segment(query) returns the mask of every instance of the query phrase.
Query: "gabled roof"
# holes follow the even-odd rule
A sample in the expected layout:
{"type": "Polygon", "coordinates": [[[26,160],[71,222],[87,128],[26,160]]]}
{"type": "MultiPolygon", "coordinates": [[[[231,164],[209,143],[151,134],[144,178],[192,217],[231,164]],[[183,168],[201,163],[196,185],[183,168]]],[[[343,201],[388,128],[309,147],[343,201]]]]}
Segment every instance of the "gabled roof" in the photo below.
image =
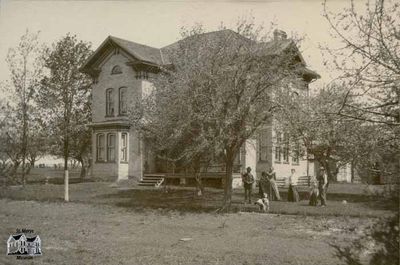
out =
{"type": "Polygon", "coordinates": [[[193,36],[190,36],[162,48],[161,49],[163,52],[165,58],[165,54],[168,54],[171,50],[179,48],[179,45],[194,38],[201,38],[203,41],[212,42],[220,38],[228,39],[234,41],[248,43],[253,43],[262,49],[263,54],[268,55],[276,55],[281,53],[290,49],[294,49],[298,54],[300,58],[302,63],[306,64],[305,63],[297,47],[292,39],[285,39],[273,40],[266,42],[260,42],[258,43],[232,30],[228,29],[224,29],[224,30],[209,32],[193,36]]]}
{"type": "Polygon", "coordinates": [[[179,44],[191,40],[195,38],[202,38],[202,40],[207,40],[208,42],[212,42],[217,39],[220,38],[231,38],[231,39],[236,41],[251,42],[251,40],[239,34],[232,30],[228,29],[223,30],[208,32],[184,38],[162,48],[160,49],[164,50],[168,50],[173,49],[179,47],[179,44]]]}
{"type": "Polygon", "coordinates": [[[154,63],[159,65],[163,65],[163,60],[160,51],[160,49],[145,45],[126,40],[112,36],[109,36],[110,39],[116,43],[123,49],[138,59],[142,61],[154,63]]]}
{"type": "Polygon", "coordinates": [[[160,49],[145,45],[126,40],[112,36],[108,36],[105,41],[101,44],[89,58],[81,68],[82,72],[89,72],[89,69],[98,61],[102,54],[111,48],[118,47],[124,51],[134,59],[142,62],[157,65],[163,65],[162,55],[160,49]]]}
{"type": "MultiPolygon", "coordinates": [[[[108,36],[106,40],[100,45],[81,68],[83,72],[89,73],[94,70],[93,67],[96,63],[102,59],[102,54],[111,48],[118,47],[132,57],[132,63],[137,64],[144,64],[156,67],[170,65],[171,62],[168,56],[174,49],[178,49],[182,43],[192,40],[195,38],[201,38],[211,42],[219,38],[230,38],[234,41],[247,42],[253,42],[253,41],[229,29],[222,30],[209,32],[185,38],[159,49],[154,47],[137,43],[112,36],[108,36]]],[[[302,70],[308,79],[315,79],[321,77],[316,73],[306,68],[306,64],[301,54],[293,40],[289,39],[279,39],[266,42],[262,42],[258,44],[263,48],[263,54],[270,55],[276,55],[291,49],[295,51],[299,59],[303,66],[302,70]]]]}
{"type": "Polygon", "coordinates": [[[183,39],[179,40],[160,49],[162,53],[165,63],[166,64],[171,64],[170,59],[168,55],[172,52],[177,49],[183,44],[184,44],[189,41],[191,41],[197,38],[201,39],[202,41],[206,41],[210,43],[214,42],[219,39],[226,39],[230,38],[232,41],[247,42],[251,42],[251,40],[229,29],[225,29],[223,30],[208,32],[192,36],[187,37],[183,39]]]}

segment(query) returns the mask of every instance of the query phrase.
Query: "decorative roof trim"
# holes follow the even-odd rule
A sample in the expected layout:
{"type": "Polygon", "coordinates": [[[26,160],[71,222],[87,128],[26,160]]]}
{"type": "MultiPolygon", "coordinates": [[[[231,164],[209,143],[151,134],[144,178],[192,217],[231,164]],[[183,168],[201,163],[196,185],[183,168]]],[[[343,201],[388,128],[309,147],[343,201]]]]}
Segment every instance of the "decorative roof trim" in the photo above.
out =
{"type": "Polygon", "coordinates": [[[87,125],[89,127],[95,129],[108,129],[112,128],[119,129],[128,129],[132,126],[127,122],[129,121],[120,120],[116,120],[118,121],[113,121],[99,122],[91,123],[87,125]]]}

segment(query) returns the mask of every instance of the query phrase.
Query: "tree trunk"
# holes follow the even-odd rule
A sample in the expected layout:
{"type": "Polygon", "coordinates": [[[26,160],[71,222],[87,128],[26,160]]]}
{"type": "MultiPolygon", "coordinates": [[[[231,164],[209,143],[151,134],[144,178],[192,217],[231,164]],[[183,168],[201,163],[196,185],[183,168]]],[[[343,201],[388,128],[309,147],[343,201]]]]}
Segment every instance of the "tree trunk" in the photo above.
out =
{"type": "Polygon", "coordinates": [[[28,167],[26,169],[26,175],[29,175],[31,170],[33,166],[32,163],[29,163],[28,167]]]}
{"type": "Polygon", "coordinates": [[[351,183],[354,183],[355,175],[355,171],[354,169],[356,164],[354,160],[352,160],[351,163],[351,183]]]}
{"type": "Polygon", "coordinates": [[[227,212],[230,210],[232,199],[232,179],[234,156],[233,152],[227,152],[226,157],[225,173],[224,194],[223,205],[221,209],[222,212],[227,212]]]}
{"type": "Polygon", "coordinates": [[[198,172],[195,172],[195,178],[197,186],[198,192],[198,196],[202,196],[204,193],[204,187],[202,183],[201,175],[200,171],[196,171],[198,172]]]}
{"type": "Polygon", "coordinates": [[[27,155],[27,135],[28,126],[27,121],[28,123],[27,112],[27,108],[26,87],[26,83],[27,63],[27,59],[25,56],[24,59],[23,66],[24,64],[23,76],[24,80],[23,81],[23,96],[22,109],[23,119],[22,146],[22,184],[24,188],[26,184],[25,173],[25,167],[27,155]]]}
{"type": "Polygon", "coordinates": [[[25,171],[26,171],[25,168],[25,163],[26,163],[24,155],[23,154],[22,169],[21,175],[22,185],[24,189],[26,184],[25,171]]]}
{"type": "Polygon", "coordinates": [[[68,202],[69,200],[69,179],[68,164],[69,152],[68,147],[69,149],[68,142],[68,135],[64,141],[64,198],[65,202],[68,202]]]}
{"type": "Polygon", "coordinates": [[[12,169],[10,171],[9,178],[11,183],[15,182],[18,183],[19,183],[18,173],[18,169],[21,162],[19,161],[13,161],[12,169]]]}
{"type": "Polygon", "coordinates": [[[204,193],[204,187],[202,183],[201,174],[201,162],[200,158],[196,158],[198,159],[194,159],[194,161],[192,164],[192,166],[196,182],[196,187],[198,192],[197,194],[198,196],[202,196],[204,193]]]}
{"type": "Polygon", "coordinates": [[[77,160],[81,163],[81,165],[80,178],[82,179],[86,178],[87,174],[87,166],[85,162],[85,159],[81,158],[77,160]]]}

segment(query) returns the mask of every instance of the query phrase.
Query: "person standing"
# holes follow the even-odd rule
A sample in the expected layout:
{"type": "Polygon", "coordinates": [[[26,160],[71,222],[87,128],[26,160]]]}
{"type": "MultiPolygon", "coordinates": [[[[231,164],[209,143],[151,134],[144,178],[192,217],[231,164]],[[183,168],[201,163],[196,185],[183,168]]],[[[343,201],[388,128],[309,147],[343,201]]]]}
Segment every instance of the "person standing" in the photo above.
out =
{"type": "Polygon", "coordinates": [[[261,177],[258,184],[259,186],[259,195],[262,199],[264,195],[264,194],[268,194],[268,195],[271,199],[270,189],[270,184],[268,176],[266,172],[264,170],[261,174],[261,177]]]}
{"type": "Polygon", "coordinates": [[[242,175],[242,180],[244,185],[245,195],[245,204],[247,200],[251,205],[251,202],[252,188],[254,181],[254,177],[251,173],[251,167],[247,167],[247,171],[246,173],[242,175]]]}
{"type": "Polygon", "coordinates": [[[326,206],[326,193],[328,181],[327,174],[324,168],[322,167],[320,167],[320,171],[317,178],[318,182],[319,198],[321,201],[321,206],[324,207],[326,206]]]}
{"type": "Polygon", "coordinates": [[[319,195],[318,182],[316,179],[317,178],[313,178],[311,182],[311,185],[309,197],[309,205],[312,206],[317,206],[318,202],[319,195]]]}
{"type": "Polygon", "coordinates": [[[298,202],[299,200],[299,195],[297,189],[297,182],[298,178],[295,169],[291,169],[291,174],[289,177],[289,182],[288,197],[288,201],[291,202],[298,202]]]}
{"type": "Polygon", "coordinates": [[[270,167],[269,171],[266,173],[268,177],[269,181],[269,191],[270,199],[272,200],[276,200],[280,201],[281,200],[278,187],[276,183],[276,174],[273,167],[270,167]]]}

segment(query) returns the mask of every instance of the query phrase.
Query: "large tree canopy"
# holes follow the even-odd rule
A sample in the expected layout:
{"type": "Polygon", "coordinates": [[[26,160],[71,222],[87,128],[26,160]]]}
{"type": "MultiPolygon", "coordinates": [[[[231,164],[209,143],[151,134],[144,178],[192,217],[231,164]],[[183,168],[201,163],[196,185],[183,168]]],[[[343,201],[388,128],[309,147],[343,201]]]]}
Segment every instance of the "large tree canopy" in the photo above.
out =
{"type": "Polygon", "coordinates": [[[341,107],[337,110],[340,115],[356,119],[399,126],[400,122],[400,109],[399,104],[400,90],[400,6],[396,1],[375,0],[362,2],[351,1],[348,8],[343,9],[338,13],[329,12],[329,6],[325,1],[324,5],[325,9],[324,15],[331,26],[333,37],[341,42],[341,48],[334,48],[328,47],[324,48],[331,56],[327,57],[328,65],[339,71],[340,77],[346,87],[347,91],[343,99],[341,107]]]}
{"type": "Polygon", "coordinates": [[[37,111],[34,96],[40,85],[40,80],[42,76],[42,68],[41,51],[38,39],[38,33],[31,33],[27,30],[16,47],[10,48],[6,60],[10,73],[10,81],[7,81],[2,84],[2,92],[8,95],[6,106],[4,110],[4,114],[7,118],[6,125],[1,128],[0,135],[0,140],[3,146],[3,151],[14,164],[14,174],[21,163],[22,165],[21,176],[22,184],[25,185],[26,180],[25,176],[31,165],[26,163],[28,159],[35,160],[39,150],[31,143],[38,141],[38,132],[37,111]]]}
{"type": "Polygon", "coordinates": [[[253,136],[258,129],[269,121],[276,106],[273,95],[276,90],[293,82],[305,84],[298,75],[303,65],[294,41],[281,37],[269,42],[260,34],[261,30],[250,23],[244,22],[238,24],[236,31],[225,29],[214,32],[205,33],[199,28],[184,32],[182,40],[169,46],[164,50],[170,63],[153,81],[155,89],[135,108],[133,119],[134,125],[147,137],[154,139],[154,143],[166,149],[179,151],[172,154],[176,160],[185,156],[190,159],[212,155],[223,158],[226,168],[224,205],[229,207],[231,200],[233,162],[245,141],[253,136]]]}
{"type": "MultiPolygon", "coordinates": [[[[90,55],[92,53],[90,44],[79,40],[74,36],[68,34],[45,50],[44,60],[48,73],[42,80],[42,85],[37,95],[37,102],[41,107],[43,120],[48,129],[49,138],[53,145],[53,153],[64,157],[64,168],[68,177],[68,160],[71,156],[79,160],[81,153],[81,149],[87,151],[90,143],[90,134],[85,126],[90,119],[91,115],[89,102],[91,93],[90,89],[91,79],[84,74],[80,72],[80,68],[90,55]]],[[[66,200],[68,200],[68,196],[66,192],[66,200]]],[[[66,185],[68,180],[66,176],[66,185]]]]}
{"type": "MultiPolygon", "coordinates": [[[[340,41],[342,46],[338,48],[325,47],[324,50],[331,54],[327,58],[329,66],[340,73],[339,79],[335,80],[335,84],[341,87],[344,92],[339,106],[332,112],[342,117],[362,121],[363,128],[370,128],[370,135],[364,134],[365,137],[370,136],[372,132],[377,132],[375,154],[375,161],[381,169],[381,174],[398,182],[400,167],[398,162],[400,155],[398,151],[400,147],[400,34],[400,5],[395,1],[376,0],[363,2],[351,1],[348,7],[337,13],[330,12],[328,2],[324,3],[324,15],[331,26],[333,37],[340,41]]],[[[360,141],[354,145],[362,146],[362,136],[360,141]]],[[[368,161],[366,156],[363,162],[368,161]]]]}

